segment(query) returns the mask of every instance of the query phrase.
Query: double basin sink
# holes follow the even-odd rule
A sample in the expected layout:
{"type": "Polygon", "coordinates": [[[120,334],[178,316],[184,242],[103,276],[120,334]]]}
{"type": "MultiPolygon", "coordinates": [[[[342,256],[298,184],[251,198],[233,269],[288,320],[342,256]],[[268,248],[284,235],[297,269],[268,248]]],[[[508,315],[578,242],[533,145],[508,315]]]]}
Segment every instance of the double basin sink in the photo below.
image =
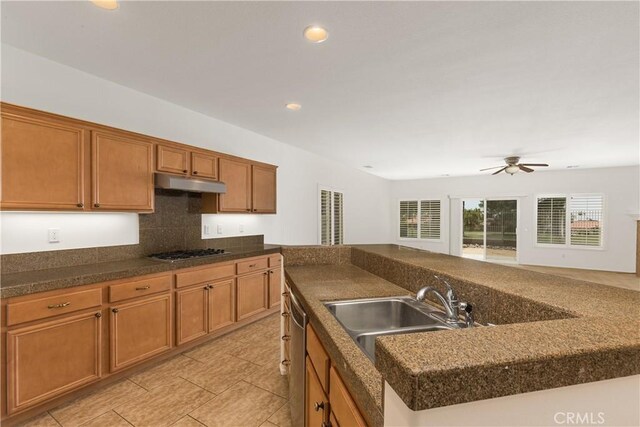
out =
{"type": "Polygon", "coordinates": [[[375,363],[375,339],[379,336],[444,330],[460,328],[461,324],[450,324],[443,320],[444,313],[411,297],[399,297],[363,299],[328,302],[324,304],[365,354],[375,363]]]}

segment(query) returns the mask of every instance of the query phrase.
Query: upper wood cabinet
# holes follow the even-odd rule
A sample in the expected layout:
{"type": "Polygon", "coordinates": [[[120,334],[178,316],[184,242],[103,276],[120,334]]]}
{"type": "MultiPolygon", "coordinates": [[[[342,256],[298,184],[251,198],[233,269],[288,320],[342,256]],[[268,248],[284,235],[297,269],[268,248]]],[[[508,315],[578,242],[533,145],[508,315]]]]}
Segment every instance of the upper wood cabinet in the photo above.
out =
{"type": "Polygon", "coordinates": [[[8,390],[7,409],[9,414],[28,408],[86,384],[98,380],[101,376],[101,354],[102,350],[101,339],[101,313],[98,311],[40,323],[36,325],[7,331],[7,370],[8,390]]]}
{"type": "Polygon", "coordinates": [[[189,162],[189,153],[187,150],[170,146],[162,145],[157,145],[156,169],[157,171],[183,175],[188,175],[190,167],[189,162]]]}
{"type": "Polygon", "coordinates": [[[92,133],[92,209],[100,210],[133,211],[152,211],[154,199],[153,168],[153,145],[149,142],[134,139],[114,133],[108,133],[100,131],[92,133]]]}
{"type": "Polygon", "coordinates": [[[2,119],[1,157],[2,171],[2,196],[0,206],[4,209],[51,210],[63,209],[68,210],[80,210],[84,209],[86,162],[85,156],[88,151],[88,132],[84,127],[42,116],[24,114],[20,112],[13,113],[12,108],[3,106],[2,119]]]}
{"type": "Polygon", "coordinates": [[[219,159],[219,177],[220,181],[226,184],[227,189],[226,193],[219,195],[219,212],[251,212],[251,184],[251,163],[224,158],[219,159]]]}
{"type": "Polygon", "coordinates": [[[252,165],[252,211],[258,213],[276,213],[276,168],[271,166],[252,165]]]}
{"type": "Polygon", "coordinates": [[[157,145],[156,170],[160,172],[191,176],[195,178],[200,178],[214,180],[218,180],[218,157],[214,152],[202,151],[193,151],[177,146],[172,146],[161,144],[157,145]]]}
{"type": "Polygon", "coordinates": [[[218,157],[200,152],[191,152],[191,176],[196,177],[217,180],[218,176],[218,157]]]}

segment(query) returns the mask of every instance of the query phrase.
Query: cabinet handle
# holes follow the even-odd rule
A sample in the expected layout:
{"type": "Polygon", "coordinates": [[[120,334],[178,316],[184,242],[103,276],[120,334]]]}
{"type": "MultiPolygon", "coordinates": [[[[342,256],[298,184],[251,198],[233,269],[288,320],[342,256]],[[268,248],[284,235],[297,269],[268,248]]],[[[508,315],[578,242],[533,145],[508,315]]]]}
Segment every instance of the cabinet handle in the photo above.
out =
{"type": "Polygon", "coordinates": [[[82,203],[78,203],[77,206],[79,208],[83,208],[84,206],[84,204],[82,203]]]}
{"type": "Polygon", "coordinates": [[[63,308],[68,306],[72,303],[70,302],[63,302],[65,303],[60,303],[56,304],[48,305],[48,309],[50,309],[63,308]]]}
{"type": "Polygon", "coordinates": [[[185,168],[183,171],[183,173],[187,173],[188,172],[185,168]]]}
{"type": "Polygon", "coordinates": [[[192,175],[196,175],[199,173],[196,171],[191,172],[194,174],[192,175]]]}
{"type": "Polygon", "coordinates": [[[249,212],[252,210],[248,208],[245,210],[249,212]]]}
{"type": "Polygon", "coordinates": [[[97,318],[101,318],[102,316],[102,314],[100,313],[96,313],[95,316],[97,318]]]}
{"type": "Polygon", "coordinates": [[[290,295],[289,294],[288,292],[283,292],[281,295],[286,297],[290,295]]]}
{"type": "Polygon", "coordinates": [[[291,336],[287,335],[285,335],[281,337],[283,341],[289,341],[291,340],[291,336]]]}
{"type": "Polygon", "coordinates": [[[253,268],[257,266],[257,264],[251,264],[250,263],[249,268],[253,268]]]}
{"type": "Polygon", "coordinates": [[[282,315],[280,316],[287,317],[291,314],[288,312],[284,312],[280,314],[282,315]]]}
{"type": "Polygon", "coordinates": [[[113,308],[112,311],[114,313],[118,313],[119,309],[118,311],[118,308],[113,308]]]}
{"type": "Polygon", "coordinates": [[[140,287],[136,287],[135,290],[140,291],[146,290],[150,288],[150,286],[148,285],[146,286],[140,287]]]}
{"type": "Polygon", "coordinates": [[[324,410],[325,404],[324,406],[324,402],[314,402],[314,408],[316,412],[319,412],[320,410],[324,410]]]}
{"type": "Polygon", "coordinates": [[[264,274],[262,275],[267,276],[268,273],[266,271],[262,273],[264,274]]]}
{"type": "Polygon", "coordinates": [[[281,363],[285,366],[289,366],[291,365],[291,361],[287,359],[284,360],[283,359],[281,363]]]}
{"type": "Polygon", "coordinates": [[[270,274],[274,274],[274,270],[270,270],[269,272],[270,274]]]}
{"type": "Polygon", "coordinates": [[[95,203],[94,206],[94,207],[99,208],[100,206],[100,204],[99,203],[95,203]]]}

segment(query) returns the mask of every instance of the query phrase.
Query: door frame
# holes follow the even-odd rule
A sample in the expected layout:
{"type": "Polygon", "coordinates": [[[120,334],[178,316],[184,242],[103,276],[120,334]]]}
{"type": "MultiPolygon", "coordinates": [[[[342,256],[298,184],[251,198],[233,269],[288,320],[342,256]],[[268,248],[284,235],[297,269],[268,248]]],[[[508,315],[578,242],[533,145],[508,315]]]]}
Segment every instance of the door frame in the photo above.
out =
{"type": "Polygon", "coordinates": [[[520,256],[520,249],[521,240],[520,231],[521,196],[506,196],[482,197],[466,196],[464,197],[460,197],[460,218],[461,216],[460,227],[461,227],[459,240],[460,256],[466,258],[475,259],[471,257],[465,257],[463,252],[464,230],[464,201],[472,199],[480,200],[484,201],[483,218],[483,251],[481,261],[492,262],[496,262],[508,264],[519,264],[520,256]],[[503,200],[516,200],[516,257],[515,261],[487,259],[486,254],[486,247],[487,235],[486,231],[487,223],[486,207],[488,201],[500,201],[503,200]]]}

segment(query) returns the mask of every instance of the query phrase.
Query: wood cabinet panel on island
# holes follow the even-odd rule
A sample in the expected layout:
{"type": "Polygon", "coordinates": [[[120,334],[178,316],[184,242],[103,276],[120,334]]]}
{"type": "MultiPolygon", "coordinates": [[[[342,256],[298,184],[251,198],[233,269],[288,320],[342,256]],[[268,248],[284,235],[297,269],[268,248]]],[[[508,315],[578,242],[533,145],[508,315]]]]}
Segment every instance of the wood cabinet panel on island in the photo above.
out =
{"type": "Polygon", "coordinates": [[[88,137],[89,133],[84,127],[36,115],[32,115],[3,106],[1,128],[2,197],[0,205],[3,209],[48,210],[83,210],[85,203],[85,182],[87,170],[88,137]]]}

